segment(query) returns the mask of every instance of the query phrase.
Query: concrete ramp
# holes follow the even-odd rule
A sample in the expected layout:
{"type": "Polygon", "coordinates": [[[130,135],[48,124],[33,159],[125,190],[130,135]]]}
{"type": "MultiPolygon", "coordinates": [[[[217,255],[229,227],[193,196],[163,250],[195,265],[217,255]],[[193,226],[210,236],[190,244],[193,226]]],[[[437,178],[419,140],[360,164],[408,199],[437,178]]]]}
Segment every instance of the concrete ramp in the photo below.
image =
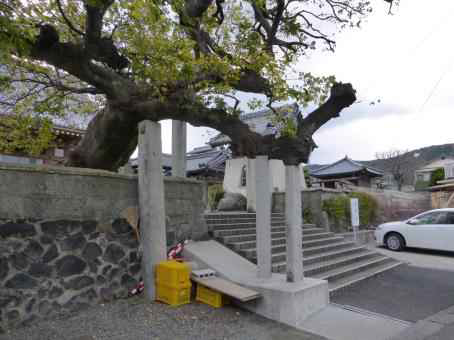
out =
{"type": "Polygon", "coordinates": [[[244,308],[263,316],[298,328],[305,319],[328,305],[329,301],[328,283],[324,280],[309,278],[297,283],[286,282],[286,276],[282,274],[272,274],[271,279],[257,279],[257,266],[216,241],[209,241],[191,242],[185,246],[183,253],[184,258],[197,264],[200,269],[209,268],[215,270],[219,276],[259,292],[262,297],[256,300],[239,304],[244,308]]]}

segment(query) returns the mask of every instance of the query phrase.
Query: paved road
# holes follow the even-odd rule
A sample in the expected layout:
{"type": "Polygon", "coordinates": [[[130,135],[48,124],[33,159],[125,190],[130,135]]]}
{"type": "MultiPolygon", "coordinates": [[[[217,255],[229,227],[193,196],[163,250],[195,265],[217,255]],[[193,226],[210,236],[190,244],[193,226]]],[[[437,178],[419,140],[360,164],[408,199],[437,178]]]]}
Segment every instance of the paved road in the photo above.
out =
{"type": "Polygon", "coordinates": [[[449,308],[418,322],[405,330],[396,336],[389,339],[391,340],[453,340],[454,336],[454,306],[449,308]]]}
{"type": "Polygon", "coordinates": [[[400,260],[408,263],[383,273],[375,277],[370,278],[348,287],[340,291],[332,298],[332,302],[345,305],[350,305],[403,320],[414,322],[421,320],[449,307],[454,306],[454,254],[429,251],[413,250],[397,253],[392,253],[386,250],[380,249],[380,251],[393,256],[400,260]]]}
{"type": "Polygon", "coordinates": [[[440,251],[419,249],[413,248],[405,249],[404,251],[398,252],[391,251],[385,248],[380,247],[376,247],[374,243],[367,246],[373,250],[388,256],[393,257],[402,262],[425,268],[445,270],[454,271],[454,252],[444,252],[440,251]]]}
{"type": "Polygon", "coordinates": [[[209,340],[223,340],[326,340],[325,338],[278,323],[230,306],[217,309],[203,304],[195,303],[175,308],[158,303],[149,304],[144,302],[142,298],[132,298],[125,300],[118,300],[108,304],[95,306],[69,318],[57,320],[39,322],[30,327],[20,329],[9,334],[0,334],[0,340],[147,340],[209,340]]]}

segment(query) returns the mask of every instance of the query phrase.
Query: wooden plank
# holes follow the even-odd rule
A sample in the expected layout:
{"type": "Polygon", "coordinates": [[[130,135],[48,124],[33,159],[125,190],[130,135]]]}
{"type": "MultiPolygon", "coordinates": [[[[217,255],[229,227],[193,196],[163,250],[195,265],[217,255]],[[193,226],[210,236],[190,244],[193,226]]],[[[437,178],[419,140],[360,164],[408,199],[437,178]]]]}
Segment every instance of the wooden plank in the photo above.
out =
{"type": "Polygon", "coordinates": [[[192,275],[191,279],[196,282],[201,284],[209,288],[244,302],[256,299],[260,297],[260,293],[247,288],[241,286],[230,281],[217,277],[199,278],[192,275]]]}

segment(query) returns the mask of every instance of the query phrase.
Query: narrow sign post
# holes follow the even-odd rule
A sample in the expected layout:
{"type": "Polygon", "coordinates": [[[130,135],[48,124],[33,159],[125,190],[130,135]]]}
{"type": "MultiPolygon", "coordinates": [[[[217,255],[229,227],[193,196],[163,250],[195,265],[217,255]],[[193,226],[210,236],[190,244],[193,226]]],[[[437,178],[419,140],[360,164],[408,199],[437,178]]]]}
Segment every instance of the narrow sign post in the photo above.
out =
{"type": "Polygon", "coordinates": [[[354,238],[355,242],[358,243],[358,237],[359,217],[359,208],[358,199],[356,198],[351,198],[350,202],[351,212],[351,222],[353,230],[354,238]]]}

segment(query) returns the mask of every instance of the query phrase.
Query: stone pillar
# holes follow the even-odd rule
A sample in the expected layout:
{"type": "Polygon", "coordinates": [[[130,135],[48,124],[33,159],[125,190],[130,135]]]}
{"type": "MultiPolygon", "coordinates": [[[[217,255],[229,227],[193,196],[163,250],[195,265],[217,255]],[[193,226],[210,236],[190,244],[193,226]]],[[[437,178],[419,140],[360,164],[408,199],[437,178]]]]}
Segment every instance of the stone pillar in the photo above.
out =
{"type": "Polygon", "coordinates": [[[304,170],[304,163],[300,163],[298,168],[299,168],[300,173],[301,177],[300,184],[301,182],[300,188],[301,186],[301,190],[306,190],[307,188],[306,180],[304,170]]]}
{"type": "Polygon", "coordinates": [[[159,123],[148,121],[142,121],[139,125],[139,196],[140,222],[140,240],[143,251],[142,264],[142,269],[145,287],[145,294],[148,300],[155,300],[155,270],[156,264],[166,259],[166,231],[165,218],[164,187],[161,160],[162,156],[161,127],[159,123]]]}
{"type": "Polygon", "coordinates": [[[187,126],[186,122],[174,120],[172,120],[172,176],[186,177],[186,158],[187,136],[187,126]]]}
{"type": "Polygon", "coordinates": [[[255,168],[255,159],[251,159],[247,158],[247,171],[246,178],[247,178],[246,182],[247,210],[250,212],[255,212],[256,210],[256,191],[255,168]]]}
{"type": "Polygon", "coordinates": [[[271,197],[269,173],[269,161],[267,156],[257,156],[255,160],[255,182],[256,204],[256,230],[257,234],[256,239],[257,263],[258,273],[257,271],[258,278],[266,279],[271,277],[271,197]]]}
{"type": "Polygon", "coordinates": [[[321,216],[321,225],[323,229],[327,232],[331,232],[330,224],[329,219],[329,217],[326,211],[322,211],[321,216]]]}
{"type": "Polygon", "coordinates": [[[302,228],[302,211],[300,173],[298,166],[290,165],[286,165],[286,181],[285,204],[287,227],[287,266],[287,282],[298,282],[304,279],[303,266],[302,239],[303,239],[302,228]]]}

